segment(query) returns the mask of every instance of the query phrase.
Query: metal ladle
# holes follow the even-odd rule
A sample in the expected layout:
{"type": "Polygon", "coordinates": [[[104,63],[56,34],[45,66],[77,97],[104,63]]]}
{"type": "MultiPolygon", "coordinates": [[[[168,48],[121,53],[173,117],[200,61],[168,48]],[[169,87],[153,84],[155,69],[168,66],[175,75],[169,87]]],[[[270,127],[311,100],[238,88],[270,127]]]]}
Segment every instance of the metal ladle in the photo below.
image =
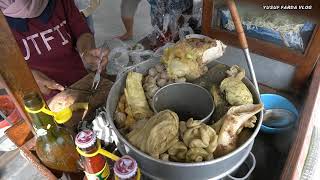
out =
{"type": "Polygon", "coordinates": [[[264,110],[263,125],[274,128],[282,128],[287,127],[294,124],[294,123],[296,119],[297,118],[295,114],[285,109],[266,109],[268,110],[264,110]]]}

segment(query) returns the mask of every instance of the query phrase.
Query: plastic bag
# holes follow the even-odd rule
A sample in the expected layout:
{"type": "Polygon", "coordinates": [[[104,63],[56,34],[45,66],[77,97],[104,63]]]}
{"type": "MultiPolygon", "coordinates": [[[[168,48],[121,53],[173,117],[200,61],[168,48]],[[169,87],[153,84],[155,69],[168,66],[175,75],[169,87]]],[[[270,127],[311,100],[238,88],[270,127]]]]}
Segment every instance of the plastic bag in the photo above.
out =
{"type": "Polygon", "coordinates": [[[194,19],[198,22],[196,27],[199,28],[201,26],[202,22],[202,14],[203,0],[193,0],[193,4],[192,17],[194,19]]]}
{"type": "Polygon", "coordinates": [[[190,27],[188,23],[187,23],[185,24],[184,24],[182,28],[179,29],[179,38],[180,40],[185,38],[187,36],[185,35],[194,34],[194,32],[192,28],[190,27]]]}
{"type": "Polygon", "coordinates": [[[169,25],[169,24],[171,20],[170,21],[171,18],[169,14],[165,14],[164,16],[163,25],[163,32],[167,32],[169,25]]]}
{"type": "Polygon", "coordinates": [[[113,48],[110,52],[108,56],[108,59],[109,61],[106,68],[107,74],[112,75],[117,75],[119,71],[127,66],[129,62],[129,58],[128,49],[123,47],[119,47],[117,48],[113,48]]]}
{"type": "Polygon", "coordinates": [[[136,44],[131,47],[130,48],[131,51],[141,51],[145,50],[144,46],[142,44],[138,43],[136,44]]]}
{"type": "Polygon", "coordinates": [[[132,46],[130,46],[120,40],[113,39],[107,41],[109,46],[110,52],[108,56],[109,62],[108,62],[106,70],[107,70],[107,74],[112,75],[117,75],[121,72],[130,67],[148,59],[153,55],[153,51],[147,50],[146,51],[144,47],[142,44],[138,43],[132,46]]]}
{"type": "Polygon", "coordinates": [[[172,10],[170,13],[170,22],[169,26],[171,35],[171,40],[172,42],[179,33],[179,28],[178,21],[182,13],[180,12],[182,11],[176,11],[172,10]]]}
{"type": "Polygon", "coordinates": [[[164,45],[158,48],[155,52],[153,56],[156,57],[161,57],[162,56],[165,49],[173,46],[174,45],[176,44],[170,42],[168,43],[167,43],[164,45]]]}
{"type": "Polygon", "coordinates": [[[161,32],[157,25],[155,26],[154,26],[152,31],[147,37],[148,40],[150,44],[151,49],[157,49],[158,41],[162,35],[161,35],[160,31],[161,32]]]}
{"type": "Polygon", "coordinates": [[[132,51],[129,53],[130,59],[132,63],[132,65],[135,65],[140,63],[148,59],[153,56],[154,52],[149,50],[145,50],[141,51],[132,51]]]}

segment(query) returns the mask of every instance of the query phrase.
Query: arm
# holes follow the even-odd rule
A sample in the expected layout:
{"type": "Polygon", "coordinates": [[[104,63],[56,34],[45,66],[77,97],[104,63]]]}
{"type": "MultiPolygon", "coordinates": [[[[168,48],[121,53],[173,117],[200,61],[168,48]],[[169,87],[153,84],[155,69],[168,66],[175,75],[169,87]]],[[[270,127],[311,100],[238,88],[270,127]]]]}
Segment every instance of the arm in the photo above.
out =
{"type": "MultiPolygon", "coordinates": [[[[71,30],[71,35],[72,37],[75,41],[76,47],[85,66],[86,67],[93,71],[97,69],[98,62],[100,61],[100,54],[101,56],[100,49],[95,49],[95,42],[94,37],[90,31],[90,30],[84,18],[80,13],[73,1],[63,1],[66,11],[65,10],[66,15],[67,23],[71,30]]],[[[107,62],[107,58],[108,50],[105,50],[102,54],[103,59],[101,64],[103,69],[106,66],[107,62]]]]}
{"type": "Polygon", "coordinates": [[[76,45],[77,48],[80,55],[84,53],[85,51],[95,48],[95,44],[94,37],[91,33],[83,33],[78,39],[76,45]]]}
{"type": "Polygon", "coordinates": [[[32,75],[33,73],[34,79],[35,79],[40,90],[44,95],[49,95],[51,92],[51,90],[56,90],[63,91],[64,89],[64,87],[53,80],[44,74],[39,71],[31,69],[32,75]]]}

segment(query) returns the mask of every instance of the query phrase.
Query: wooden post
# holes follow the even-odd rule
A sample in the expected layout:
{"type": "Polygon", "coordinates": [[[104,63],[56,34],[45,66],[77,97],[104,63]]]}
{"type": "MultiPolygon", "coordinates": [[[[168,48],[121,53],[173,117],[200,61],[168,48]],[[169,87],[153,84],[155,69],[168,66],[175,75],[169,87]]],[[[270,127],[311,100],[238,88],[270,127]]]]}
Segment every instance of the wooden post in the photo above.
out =
{"type": "Polygon", "coordinates": [[[306,85],[306,82],[314,69],[317,63],[320,58],[320,27],[318,24],[314,30],[313,36],[310,38],[308,46],[305,51],[305,55],[299,64],[296,68],[292,83],[292,87],[299,90],[306,85]]]}
{"type": "Polygon", "coordinates": [[[23,95],[28,92],[33,91],[41,93],[37,85],[29,68],[26,63],[22,54],[11,31],[3,14],[0,11],[0,80],[6,89],[6,90],[11,97],[21,115],[24,120],[27,120],[31,130],[33,130],[29,117],[24,109],[23,99],[23,95]]]}
{"type": "Polygon", "coordinates": [[[214,1],[212,0],[203,0],[203,4],[202,21],[202,34],[209,36],[210,33],[212,28],[212,23],[213,9],[214,1]]]}

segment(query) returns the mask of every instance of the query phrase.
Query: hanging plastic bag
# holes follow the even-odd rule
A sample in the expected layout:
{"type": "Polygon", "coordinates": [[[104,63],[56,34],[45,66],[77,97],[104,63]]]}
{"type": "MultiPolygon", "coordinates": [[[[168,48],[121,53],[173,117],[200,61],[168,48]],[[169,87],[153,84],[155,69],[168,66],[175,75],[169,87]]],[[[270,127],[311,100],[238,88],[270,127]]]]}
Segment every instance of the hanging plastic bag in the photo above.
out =
{"type": "Polygon", "coordinates": [[[154,28],[155,31],[159,33],[160,37],[163,37],[161,38],[166,39],[166,37],[162,31],[161,31],[157,25],[155,25],[154,28]]]}
{"type": "Polygon", "coordinates": [[[192,17],[194,19],[197,21],[197,25],[196,28],[199,28],[201,26],[202,22],[202,12],[203,0],[193,0],[193,4],[192,17]]]}
{"type": "Polygon", "coordinates": [[[163,32],[167,32],[168,30],[168,29],[170,22],[170,15],[169,14],[165,14],[164,16],[163,23],[163,32]]]}
{"type": "Polygon", "coordinates": [[[181,16],[181,11],[179,11],[171,10],[170,15],[170,22],[169,26],[170,32],[170,41],[166,41],[169,42],[173,42],[178,35],[179,33],[179,26],[178,21],[181,16]]]}
{"type": "Polygon", "coordinates": [[[150,48],[153,49],[157,49],[159,43],[158,42],[158,41],[161,37],[161,33],[159,32],[161,32],[158,27],[159,26],[154,26],[152,31],[147,37],[148,40],[150,44],[150,48]]]}
{"type": "Polygon", "coordinates": [[[187,35],[194,34],[194,32],[192,28],[190,27],[188,23],[187,23],[185,24],[184,24],[182,28],[179,29],[179,38],[180,40],[185,38],[187,35]]]}

